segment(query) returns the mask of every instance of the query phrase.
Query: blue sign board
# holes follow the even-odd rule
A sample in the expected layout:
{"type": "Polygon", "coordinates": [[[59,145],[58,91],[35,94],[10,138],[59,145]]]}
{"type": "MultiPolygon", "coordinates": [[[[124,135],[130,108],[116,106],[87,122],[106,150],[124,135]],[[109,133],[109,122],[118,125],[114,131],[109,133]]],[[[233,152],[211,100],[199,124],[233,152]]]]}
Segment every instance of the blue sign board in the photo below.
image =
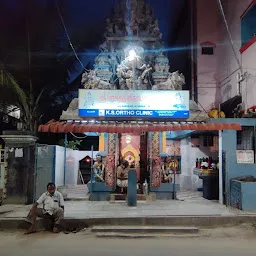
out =
{"type": "Polygon", "coordinates": [[[127,90],[89,90],[81,89],[79,92],[79,117],[96,118],[114,118],[112,119],[121,118],[146,118],[151,119],[171,118],[176,119],[180,118],[185,119],[189,118],[189,91],[151,91],[149,90],[145,91],[141,90],[135,91],[127,90]]]}

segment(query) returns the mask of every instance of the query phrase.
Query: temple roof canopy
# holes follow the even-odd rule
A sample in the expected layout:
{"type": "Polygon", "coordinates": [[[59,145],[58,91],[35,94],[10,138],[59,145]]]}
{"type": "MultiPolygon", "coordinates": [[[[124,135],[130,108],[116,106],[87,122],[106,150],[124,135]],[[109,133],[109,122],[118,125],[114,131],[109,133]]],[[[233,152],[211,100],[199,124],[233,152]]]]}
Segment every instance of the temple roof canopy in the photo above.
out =
{"type": "Polygon", "coordinates": [[[181,123],[175,122],[163,122],[159,123],[145,122],[95,122],[84,121],[64,122],[56,121],[52,120],[46,124],[39,126],[38,132],[64,133],[72,132],[75,133],[96,132],[101,133],[130,133],[153,132],[176,131],[187,130],[196,131],[204,131],[227,130],[241,130],[241,125],[235,123],[231,124],[223,123],[201,123],[185,122],[181,123]]]}

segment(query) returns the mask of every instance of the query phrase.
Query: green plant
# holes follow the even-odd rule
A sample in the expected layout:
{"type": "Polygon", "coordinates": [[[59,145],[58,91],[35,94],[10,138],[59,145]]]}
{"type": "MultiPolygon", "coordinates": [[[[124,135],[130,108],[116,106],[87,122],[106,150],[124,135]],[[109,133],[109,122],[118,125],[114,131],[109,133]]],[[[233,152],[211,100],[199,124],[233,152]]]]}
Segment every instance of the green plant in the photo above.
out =
{"type": "MultiPolygon", "coordinates": [[[[78,140],[73,140],[71,141],[67,141],[66,147],[74,150],[77,150],[79,145],[80,145],[82,141],[78,140]]],[[[63,146],[64,148],[65,146],[65,141],[63,138],[61,141],[60,139],[59,145],[63,146]]]]}

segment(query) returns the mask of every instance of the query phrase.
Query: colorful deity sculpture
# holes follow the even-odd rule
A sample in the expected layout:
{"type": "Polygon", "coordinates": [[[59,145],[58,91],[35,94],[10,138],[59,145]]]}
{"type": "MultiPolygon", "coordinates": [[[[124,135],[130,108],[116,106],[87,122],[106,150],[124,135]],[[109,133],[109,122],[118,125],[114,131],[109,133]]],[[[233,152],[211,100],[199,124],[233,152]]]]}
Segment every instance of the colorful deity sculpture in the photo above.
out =
{"type": "Polygon", "coordinates": [[[111,79],[113,75],[112,69],[111,60],[109,57],[108,53],[104,52],[101,53],[101,54],[96,57],[95,62],[94,68],[96,73],[96,76],[101,80],[108,82],[110,82],[111,79]]]}
{"type": "Polygon", "coordinates": [[[155,58],[154,65],[154,70],[155,70],[153,74],[152,75],[154,82],[154,84],[156,84],[164,82],[168,79],[170,73],[169,72],[170,67],[169,63],[169,59],[162,53],[164,52],[160,52],[160,54],[155,58]]]}

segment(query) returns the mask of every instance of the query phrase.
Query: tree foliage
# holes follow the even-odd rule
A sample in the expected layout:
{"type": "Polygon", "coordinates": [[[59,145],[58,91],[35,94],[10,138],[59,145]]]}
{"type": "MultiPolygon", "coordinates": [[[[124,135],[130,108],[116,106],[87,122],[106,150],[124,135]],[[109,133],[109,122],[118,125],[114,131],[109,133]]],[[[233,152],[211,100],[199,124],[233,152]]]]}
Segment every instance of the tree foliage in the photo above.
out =
{"type": "MultiPolygon", "coordinates": [[[[69,68],[72,63],[72,57],[71,50],[64,35],[62,24],[55,5],[55,1],[49,0],[44,1],[26,0],[25,4],[15,3],[20,6],[12,6],[8,5],[8,1],[3,1],[2,5],[3,15],[1,18],[5,21],[5,25],[1,34],[0,49],[0,101],[18,106],[21,110],[22,114],[22,120],[26,129],[35,132],[39,122],[45,122],[52,118],[58,118],[61,110],[58,105],[67,106],[68,102],[64,102],[69,91],[68,83],[69,73],[69,68]],[[60,56],[62,52],[66,53],[66,60],[61,59],[60,56]]],[[[65,18],[65,6],[66,0],[62,0],[60,7],[65,18]]]]}
{"type": "MultiPolygon", "coordinates": [[[[80,140],[70,140],[72,141],[68,141],[66,145],[66,147],[74,150],[77,150],[80,145],[82,141],[80,140]]],[[[60,140],[59,145],[65,147],[65,140],[61,139],[63,140],[60,140]]]]}

